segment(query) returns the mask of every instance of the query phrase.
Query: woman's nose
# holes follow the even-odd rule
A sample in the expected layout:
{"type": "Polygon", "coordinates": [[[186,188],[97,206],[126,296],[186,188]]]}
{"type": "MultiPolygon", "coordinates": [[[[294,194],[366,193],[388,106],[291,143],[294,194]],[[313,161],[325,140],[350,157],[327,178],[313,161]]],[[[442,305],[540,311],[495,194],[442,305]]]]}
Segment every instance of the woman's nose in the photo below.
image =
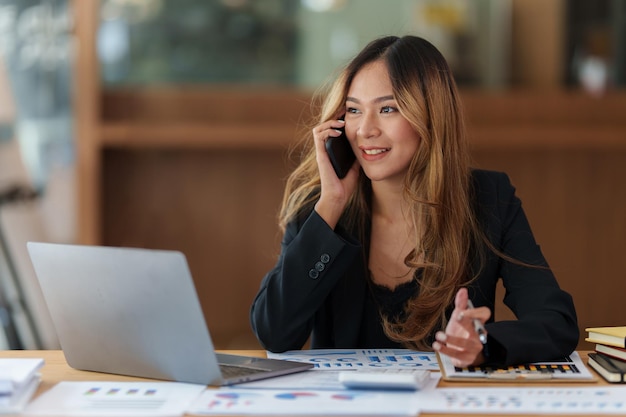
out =
{"type": "Polygon", "coordinates": [[[378,136],[380,134],[380,130],[377,123],[375,115],[367,114],[363,114],[359,121],[359,124],[357,130],[357,135],[366,138],[370,138],[378,136]]]}

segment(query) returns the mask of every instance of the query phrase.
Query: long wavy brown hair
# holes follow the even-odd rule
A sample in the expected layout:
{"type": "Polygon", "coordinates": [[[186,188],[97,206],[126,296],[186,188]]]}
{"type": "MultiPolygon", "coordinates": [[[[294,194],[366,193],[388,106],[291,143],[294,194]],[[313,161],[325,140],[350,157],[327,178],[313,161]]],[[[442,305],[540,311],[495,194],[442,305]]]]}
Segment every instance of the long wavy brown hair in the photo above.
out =
{"type": "MultiPolygon", "coordinates": [[[[441,53],[428,41],[416,36],[389,36],[372,41],[344,68],[330,88],[317,92],[316,99],[323,100],[316,125],[344,113],[348,89],[357,72],[367,64],[381,59],[386,65],[400,113],[406,118],[421,138],[421,143],[410,164],[404,183],[404,197],[410,204],[409,223],[421,232],[404,262],[408,266],[419,270],[415,277],[419,282],[419,293],[407,303],[404,316],[394,321],[382,316],[386,335],[406,346],[422,350],[430,348],[427,338],[446,324],[446,311],[452,303],[457,289],[472,279],[469,263],[470,248],[481,248],[476,243],[483,238],[472,208],[470,182],[470,156],[458,92],[451,70],[441,53]]],[[[305,210],[309,210],[320,195],[320,180],[311,133],[307,133],[300,144],[300,163],[288,178],[279,219],[283,231],[288,223],[305,210]]],[[[365,238],[371,218],[368,194],[372,191],[370,182],[361,169],[358,188],[351,197],[340,221],[349,230],[356,230],[361,240],[365,238]]]]}

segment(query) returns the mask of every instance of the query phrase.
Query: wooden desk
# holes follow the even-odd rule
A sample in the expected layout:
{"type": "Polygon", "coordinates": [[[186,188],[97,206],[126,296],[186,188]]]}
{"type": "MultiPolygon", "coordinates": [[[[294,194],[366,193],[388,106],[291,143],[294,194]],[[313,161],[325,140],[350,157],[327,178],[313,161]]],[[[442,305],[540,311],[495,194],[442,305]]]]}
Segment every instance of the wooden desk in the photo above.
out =
{"type": "MultiPolygon", "coordinates": [[[[42,376],[42,381],[38,390],[36,396],[49,389],[59,382],[64,381],[82,381],[86,380],[99,381],[140,381],[146,379],[78,370],[69,367],[62,352],[58,350],[48,350],[46,351],[0,351],[0,357],[15,358],[44,358],[45,364],[41,372],[42,376]]],[[[477,383],[464,383],[440,381],[439,387],[476,387],[477,383]]],[[[232,350],[227,353],[242,354],[264,357],[266,352],[259,350],[232,350]]],[[[609,385],[602,378],[598,377],[598,381],[588,383],[591,384],[609,385]]],[[[580,354],[585,364],[587,361],[587,356],[589,352],[581,350],[580,354]]],[[[581,386],[580,382],[570,384],[573,386],[581,386]]],[[[423,416],[436,415],[423,413],[419,416],[423,416]]],[[[444,417],[448,415],[438,414],[435,416],[444,417]]],[[[564,386],[565,383],[560,382],[557,386],[564,386]]],[[[460,416],[460,414],[450,414],[449,416],[460,416]]],[[[493,385],[504,386],[501,382],[493,385]]],[[[506,386],[511,386],[511,384],[506,384],[506,386]]]]}

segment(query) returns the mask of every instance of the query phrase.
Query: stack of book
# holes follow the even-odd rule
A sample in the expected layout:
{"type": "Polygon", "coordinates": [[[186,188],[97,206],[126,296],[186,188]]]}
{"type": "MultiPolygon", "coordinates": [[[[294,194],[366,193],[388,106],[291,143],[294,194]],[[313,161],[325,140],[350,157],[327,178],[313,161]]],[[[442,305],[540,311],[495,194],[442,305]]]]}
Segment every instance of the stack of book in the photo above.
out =
{"type": "Polygon", "coordinates": [[[595,352],[589,354],[588,364],[602,376],[607,382],[620,383],[626,383],[626,326],[616,326],[612,327],[601,327],[587,328],[588,336],[585,340],[595,344],[595,352]]]}
{"type": "Polygon", "coordinates": [[[39,384],[40,380],[39,370],[44,365],[44,360],[40,358],[0,358],[0,415],[5,414],[19,414],[24,408],[35,392],[39,384]]]}

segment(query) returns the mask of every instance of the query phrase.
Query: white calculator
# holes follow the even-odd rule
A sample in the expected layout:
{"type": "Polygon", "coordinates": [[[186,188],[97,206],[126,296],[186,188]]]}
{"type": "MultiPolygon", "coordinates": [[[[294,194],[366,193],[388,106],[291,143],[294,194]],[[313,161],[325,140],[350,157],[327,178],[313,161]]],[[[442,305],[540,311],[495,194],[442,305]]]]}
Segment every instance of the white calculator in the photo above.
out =
{"type": "Polygon", "coordinates": [[[391,369],[345,371],[340,372],[338,377],[340,382],[346,387],[352,389],[369,389],[392,390],[417,390],[421,388],[426,384],[430,377],[430,372],[426,370],[389,368],[391,369]]]}

